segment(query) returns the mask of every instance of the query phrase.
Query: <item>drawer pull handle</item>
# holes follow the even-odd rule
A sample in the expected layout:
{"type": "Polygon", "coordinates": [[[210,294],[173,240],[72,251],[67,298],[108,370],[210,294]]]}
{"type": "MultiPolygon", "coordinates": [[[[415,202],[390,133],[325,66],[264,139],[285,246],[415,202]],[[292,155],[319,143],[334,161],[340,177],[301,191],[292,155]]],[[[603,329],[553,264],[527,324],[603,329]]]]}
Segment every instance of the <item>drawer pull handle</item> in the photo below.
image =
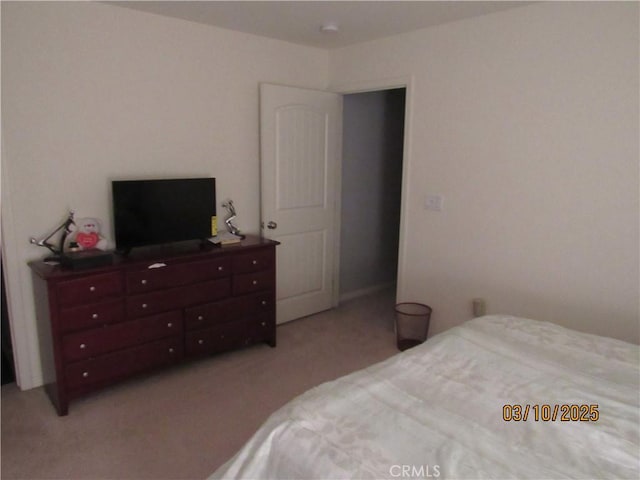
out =
{"type": "Polygon", "coordinates": [[[96,287],[94,286],[90,286],[89,289],[89,291],[94,292],[96,289],[96,287]]]}
{"type": "Polygon", "coordinates": [[[171,328],[173,325],[170,321],[167,325],[168,328],[171,328]]]}
{"type": "Polygon", "coordinates": [[[96,319],[100,316],[96,313],[93,313],[91,317],[92,319],[96,319]]]}
{"type": "Polygon", "coordinates": [[[266,322],[262,321],[264,322],[261,322],[261,325],[264,327],[266,327],[266,322]]]}
{"type": "Polygon", "coordinates": [[[199,338],[198,343],[199,345],[203,345],[204,344],[204,340],[200,339],[199,338]]]}
{"type": "Polygon", "coordinates": [[[146,279],[142,279],[140,283],[143,285],[146,285],[147,284],[147,280],[146,279]]]}
{"type": "Polygon", "coordinates": [[[265,306],[267,305],[267,301],[266,300],[262,300],[261,303],[261,305],[265,306]]]}
{"type": "Polygon", "coordinates": [[[82,373],[82,375],[85,379],[86,378],[89,376],[89,372],[86,371],[82,373]]]}
{"type": "Polygon", "coordinates": [[[86,349],[86,344],[82,343],[79,348],[82,349],[86,349]]]}
{"type": "Polygon", "coordinates": [[[146,268],[151,269],[162,268],[167,266],[167,264],[160,262],[159,263],[155,263],[151,265],[150,265],[146,268]]]}
{"type": "Polygon", "coordinates": [[[224,269],[224,267],[222,266],[218,266],[218,271],[223,271],[224,269]]]}
{"type": "Polygon", "coordinates": [[[253,265],[257,265],[258,261],[257,260],[253,260],[252,263],[253,265]]]}
{"type": "Polygon", "coordinates": [[[258,283],[258,281],[257,280],[253,280],[252,283],[252,285],[257,285],[258,283]]]}
{"type": "Polygon", "coordinates": [[[224,339],[225,337],[224,333],[223,335],[222,333],[220,336],[221,339],[224,339]]]}
{"type": "Polygon", "coordinates": [[[145,309],[147,308],[147,304],[145,303],[144,302],[141,306],[141,308],[145,309]]]}
{"type": "Polygon", "coordinates": [[[197,320],[202,321],[204,319],[202,315],[199,315],[197,318],[197,320]]]}
{"type": "Polygon", "coordinates": [[[173,354],[174,352],[174,348],[169,348],[169,353],[173,354]]]}

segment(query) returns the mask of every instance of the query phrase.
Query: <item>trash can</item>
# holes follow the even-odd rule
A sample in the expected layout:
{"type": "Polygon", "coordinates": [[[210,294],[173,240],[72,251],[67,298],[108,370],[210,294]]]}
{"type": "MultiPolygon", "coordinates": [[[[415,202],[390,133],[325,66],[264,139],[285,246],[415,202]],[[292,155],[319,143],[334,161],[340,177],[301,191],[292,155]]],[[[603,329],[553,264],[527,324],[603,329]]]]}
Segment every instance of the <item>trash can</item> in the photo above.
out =
{"type": "Polygon", "coordinates": [[[420,344],[426,340],[432,311],[431,307],[423,304],[413,302],[397,303],[395,307],[396,317],[396,334],[397,348],[401,351],[403,351],[420,344]]]}

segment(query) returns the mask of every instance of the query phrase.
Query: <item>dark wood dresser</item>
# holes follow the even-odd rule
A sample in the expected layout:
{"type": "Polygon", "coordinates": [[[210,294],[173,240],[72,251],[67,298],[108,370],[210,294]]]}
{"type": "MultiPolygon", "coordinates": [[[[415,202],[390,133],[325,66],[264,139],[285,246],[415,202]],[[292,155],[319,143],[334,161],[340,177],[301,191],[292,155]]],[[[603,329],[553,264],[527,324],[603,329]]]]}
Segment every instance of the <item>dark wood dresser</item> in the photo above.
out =
{"type": "Polygon", "coordinates": [[[277,242],[256,237],[248,237],[239,244],[224,246],[187,246],[180,249],[150,249],[124,258],[115,256],[113,265],[78,271],[68,270],[38,261],[31,263],[44,380],[46,389],[59,415],[67,415],[70,400],[105,387],[133,375],[196,358],[263,342],[276,347],[275,312],[275,249],[277,242]]]}

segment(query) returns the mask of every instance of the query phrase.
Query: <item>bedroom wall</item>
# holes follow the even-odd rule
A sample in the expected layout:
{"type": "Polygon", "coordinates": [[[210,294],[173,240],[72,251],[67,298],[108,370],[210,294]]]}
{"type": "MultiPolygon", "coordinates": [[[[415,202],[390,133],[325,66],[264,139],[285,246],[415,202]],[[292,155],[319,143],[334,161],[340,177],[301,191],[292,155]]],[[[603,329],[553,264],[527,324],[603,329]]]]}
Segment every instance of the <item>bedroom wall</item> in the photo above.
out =
{"type": "Polygon", "coordinates": [[[430,334],[438,333],[472,317],[471,298],[485,297],[489,313],[505,313],[551,321],[580,330],[639,343],[639,111],[639,5],[634,2],[545,2],[332,51],[330,59],[330,86],[338,92],[400,76],[413,79],[408,98],[410,116],[408,161],[405,188],[403,255],[400,267],[399,299],[426,302],[434,308],[430,334]],[[442,194],[445,208],[439,213],[423,208],[426,194],[442,194]]]}
{"type": "Polygon", "coordinates": [[[30,274],[26,261],[44,256],[44,249],[28,244],[29,237],[45,235],[64,219],[68,208],[76,209],[76,217],[95,216],[102,220],[105,235],[112,239],[109,190],[111,178],[159,177],[211,175],[217,178],[218,203],[231,196],[238,212],[238,226],[246,232],[259,232],[259,183],[258,82],[271,82],[325,89],[328,75],[328,52],[94,2],[2,2],[2,230],[14,341],[19,363],[19,386],[29,388],[42,382],[37,346],[30,274]]]}

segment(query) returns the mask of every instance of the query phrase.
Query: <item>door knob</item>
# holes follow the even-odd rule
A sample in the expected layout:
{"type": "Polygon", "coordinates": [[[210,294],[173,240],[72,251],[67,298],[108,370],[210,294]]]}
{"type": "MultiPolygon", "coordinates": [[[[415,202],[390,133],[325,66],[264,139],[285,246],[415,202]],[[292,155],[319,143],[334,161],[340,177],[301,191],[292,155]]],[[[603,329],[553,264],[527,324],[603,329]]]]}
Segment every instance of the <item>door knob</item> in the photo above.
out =
{"type": "Polygon", "coordinates": [[[273,221],[269,221],[267,224],[267,228],[270,229],[276,229],[277,227],[277,223],[273,221]]]}

